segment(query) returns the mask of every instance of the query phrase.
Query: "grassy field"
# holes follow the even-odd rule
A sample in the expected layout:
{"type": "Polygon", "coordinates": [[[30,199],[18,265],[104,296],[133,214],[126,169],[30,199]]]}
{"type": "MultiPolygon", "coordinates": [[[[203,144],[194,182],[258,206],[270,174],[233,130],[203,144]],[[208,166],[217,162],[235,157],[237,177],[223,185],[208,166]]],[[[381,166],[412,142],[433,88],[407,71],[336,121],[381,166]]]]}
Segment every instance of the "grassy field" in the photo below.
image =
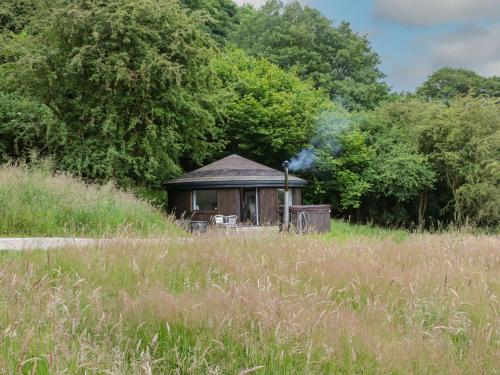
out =
{"type": "Polygon", "coordinates": [[[410,232],[403,229],[388,229],[376,226],[357,224],[353,224],[340,220],[331,220],[331,232],[326,235],[321,235],[322,238],[337,241],[348,241],[354,238],[372,239],[376,240],[385,239],[391,239],[397,242],[406,239],[410,232]]]}
{"type": "Polygon", "coordinates": [[[182,231],[146,202],[110,186],[87,185],[70,176],[50,173],[45,167],[34,168],[4,166],[0,168],[0,236],[55,236],[126,237],[171,236],[171,242],[156,243],[104,244],[89,248],[22,252],[0,251],[0,374],[43,374],[66,373],[148,374],[155,373],[190,374],[433,374],[437,373],[496,374],[500,365],[500,319],[498,297],[500,290],[500,237],[456,232],[430,235],[332,221],[332,232],[326,235],[295,236],[266,231],[234,237],[214,233],[200,237],[175,236],[182,231]]]}
{"type": "Polygon", "coordinates": [[[145,201],[137,199],[131,194],[118,191],[111,185],[102,186],[86,184],[75,178],[62,174],[52,174],[44,166],[30,169],[25,166],[15,167],[3,164],[0,168],[0,236],[84,236],[89,237],[130,236],[171,235],[179,232],[171,221],[145,201]]]}
{"type": "Polygon", "coordinates": [[[331,238],[290,236],[267,233],[256,237],[208,236],[173,242],[169,245],[117,246],[18,253],[0,251],[0,373],[64,373],[279,374],[496,374],[500,366],[500,324],[498,298],[500,291],[500,238],[491,236],[407,234],[402,240],[361,235],[337,241],[331,238]]]}

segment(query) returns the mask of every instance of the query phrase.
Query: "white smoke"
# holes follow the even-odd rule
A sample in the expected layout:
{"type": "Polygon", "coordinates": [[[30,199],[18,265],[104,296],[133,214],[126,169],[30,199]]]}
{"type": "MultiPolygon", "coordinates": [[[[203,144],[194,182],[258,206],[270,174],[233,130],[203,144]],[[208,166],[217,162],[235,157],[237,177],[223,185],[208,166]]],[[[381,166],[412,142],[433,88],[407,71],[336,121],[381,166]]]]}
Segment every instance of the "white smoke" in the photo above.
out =
{"type": "Polygon", "coordinates": [[[310,147],[302,150],[295,156],[291,160],[289,166],[290,171],[306,170],[312,167],[316,158],[314,151],[310,147]]]}
{"type": "Polygon", "coordinates": [[[317,120],[315,127],[315,134],[310,142],[310,146],[303,149],[291,159],[289,166],[290,171],[302,171],[307,170],[313,167],[316,159],[315,149],[320,149],[327,150],[331,155],[338,156],[342,151],[342,146],[339,137],[343,131],[347,129],[352,123],[352,117],[346,112],[338,109],[326,112],[317,120]]]}

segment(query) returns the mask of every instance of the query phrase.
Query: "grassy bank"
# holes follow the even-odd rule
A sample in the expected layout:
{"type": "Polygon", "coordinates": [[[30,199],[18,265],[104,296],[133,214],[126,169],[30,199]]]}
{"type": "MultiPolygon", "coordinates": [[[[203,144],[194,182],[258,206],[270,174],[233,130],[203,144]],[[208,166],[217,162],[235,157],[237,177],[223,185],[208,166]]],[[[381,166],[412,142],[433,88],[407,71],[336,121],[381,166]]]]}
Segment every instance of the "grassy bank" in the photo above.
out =
{"type": "Polygon", "coordinates": [[[0,236],[100,236],[129,235],[133,236],[166,235],[176,232],[175,226],[159,211],[152,208],[147,202],[137,199],[133,195],[119,191],[111,185],[100,186],[86,184],[72,177],[61,174],[52,174],[45,167],[32,168],[3,165],[0,169],[0,236]]]}
{"type": "Polygon", "coordinates": [[[342,242],[319,241],[314,237],[281,236],[268,232],[259,237],[201,237],[160,246],[145,245],[19,253],[0,253],[0,368],[9,373],[108,373],[237,374],[246,370],[256,374],[433,374],[437,373],[494,374],[500,367],[499,350],[500,334],[498,296],[500,292],[499,237],[460,235],[410,235],[403,241],[362,239],[342,242]]]}

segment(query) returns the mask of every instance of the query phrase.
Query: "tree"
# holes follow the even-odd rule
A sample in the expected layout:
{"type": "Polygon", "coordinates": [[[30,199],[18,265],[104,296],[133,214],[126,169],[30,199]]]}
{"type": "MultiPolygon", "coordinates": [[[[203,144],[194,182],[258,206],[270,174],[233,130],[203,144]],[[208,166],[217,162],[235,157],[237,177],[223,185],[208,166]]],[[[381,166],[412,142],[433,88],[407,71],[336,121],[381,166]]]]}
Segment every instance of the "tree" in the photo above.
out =
{"type": "MultiPolygon", "coordinates": [[[[369,196],[365,199],[371,220],[385,224],[389,223],[399,225],[413,221],[411,210],[407,206],[416,203],[418,227],[424,226],[427,204],[427,194],[433,188],[436,179],[435,172],[427,157],[418,151],[418,145],[405,128],[396,126],[385,118],[386,113],[382,108],[363,116],[361,128],[367,138],[367,143],[374,149],[374,155],[366,172],[366,176],[372,187],[369,196]]],[[[381,107],[385,108],[390,105],[381,107]]]]}
{"type": "Polygon", "coordinates": [[[424,123],[417,127],[419,142],[452,194],[453,218],[456,223],[462,224],[468,221],[474,224],[498,224],[500,220],[500,211],[498,203],[500,199],[500,105],[496,99],[464,97],[455,99],[437,113],[433,113],[432,121],[424,123]]]}
{"type": "Polygon", "coordinates": [[[308,201],[330,203],[335,212],[345,215],[355,214],[358,220],[365,218],[383,224],[411,224],[411,214],[405,206],[414,204],[416,200],[421,199],[419,206],[419,222],[423,224],[426,200],[422,200],[428,190],[432,188],[435,178],[434,172],[426,157],[420,154],[408,133],[403,129],[392,127],[384,117],[380,118],[377,112],[359,113],[353,114],[339,108],[335,108],[323,114],[317,123],[311,145],[292,159],[291,168],[296,168],[310,183],[305,195],[308,201]]]}
{"type": "Polygon", "coordinates": [[[371,188],[371,184],[366,178],[366,170],[373,156],[373,148],[367,145],[365,134],[358,128],[358,115],[352,115],[337,106],[323,113],[315,125],[313,138],[305,151],[292,160],[291,166],[310,182],[305,194],[307,200],[315,202],[330,203],[336,212],[346,212],[352,209],[358,209],[362,203],[362,198],[371,188]],[[297,162],[301,157],[309,158],[309,163],[297,162]]]}
{"type": "MultiPolygon", "coordinates": [[[[438,221],[447,223],[483,225],[498,225],[500,217],[500,105],[494,98],[477,98],[466,96],[450,100],[447,104],[439,101],[428,102],[418,98],[404,97],[384,104],[375,111],[355,114],[342,112],[336,109],[324,114],[317,124],[310,146],[306,148],[315,158],[312,166],[301,173],[311,182],[306,195],[309,201],[330,202],[335,212],[345,215],[355,214],[358,219],[367,219],[381,224],[410,225],[416,222],[421,226],[438,221]]],[[[292,165],[302,165],[293,160],[292,165]]]]}
{"type": "Polygon", "coordinates": [[[47,14],[32,20],[23,32],[0,48],[5,63],[0,66],[0,85],[5,89],[42,101],[67,127],[67,142],[63,151],[57,155],[59,166],[77,173],[87,178],[101,180],[113,179],[122,184],[132,183],[157,187],[169,177],[179,173],[178,159],[184,155],[199,163],[221,147],[214,117],[219,103],[217,80],[208,67],[213,51],[211,38],[201,30],[202,20],[190,15],[174,0],[111,0],[104,3],[98,0],[61,0],[60,4],[47,14]]]}
{"type": "Polygon", "coordinates": [[[329,106],[328,98],[324,93],[316,89],[308,82],[303,82],[294,74],[283,70],[265,59],[248,56],[241,50],[232,48],[211,63],[227,91],[226,107],[222,121],[228,152],[234,152],[278,168],[283,161],[296,153],[309,143],[317,117],[321,111],[329,106]]]}
{"type": "Polygon", "coordinates": [[[201,12],[202,15],[208,17],[205,26],[215,40],[222,45],[226,44],[229,33],[233,31],[239,21],[238,14],[238,7],[233,0],[181,0],[181,3],[193,11],[201,12]]]}
{"type": "Polygon", "coordinates": [[[386,104],[377,110],[378,121],[384,124],[385,128],[392,128],[402,132],[420,154],[424,156],[434,172],[436,179],[433,189],[429,191],[431,204],[435,208],[432,217],[461,224],[468,222],[475,224],[494,224],[500,221],[499,203],[500,195],[500,165],[498,161],[500,157],[500,106],[495,99],[467,96],[453,99],[447,104],[440,102],[427,102],[417,99],[404,99],[386,104]]]}
{"type": "Polygon", "coordinates": [[[36,101],[14,95],[4,94],[0,94],[0,164],[11,159],[26,158],[31,152],[36,152],[41,156],[52,155],[64,144],[65,138],[65,130],[64,125],[59,122],[48,107],[36,101]]]}
{"type": "Polygon", "coordinates": [[[331,98],[341,103],[350,109],[373,108],[388,95],[388,87],[381,81],[383,75],[378,68],[379,57],[371,48],[367,38],[353,32],[348,23],[342,22],[338,27],[334,27],[331,22],[317,10],[303,5],[296,1],[286,3],[276,0],[269,0],[258,11],[247,7],[241,12],[240,25],[230,37],[240,47],[252,55],[266,58],[283,68],[295,70],[302,79],[312,79],[316,86],[328,92],[331,98]]]}
{"type": "Polygon", "coordinates": [[[338,203],[334,200],[330,200],[334,207],[342,211],[351,208],[360,208],[362,196],[370,190],[372,186],[365,176],[365,170],[372,157],[373,150],[366,145],[364,134],[356,128],[351,128],[340,132],[338,139],[341,149],[338,155],[329,152],[328,148],[317,147],[317,167],[320,174],[325,173],[329,176],[325,180],[326,190],[331,198],[335,198],[335,192],[338,192],[338,203]]]}
{"type": "Polygon", "coordinates": [[[455,69],[447,67],[440,69],[429,76],[426,82],[417,89],[417,93],[427,99],[435,99],[447,102],[452,99],[458,96],[462,96],[470,94],[475,96],[500,97],[500,77],[485,78],[475,73],[474,71],[465,69],[455,69]]]}
{"type": "Polygon", "coordinates": [[[6,30],[15,33],[21,32],[33,16],[45,13],[45,10],[51,6],[55,1],[50,2],[39,0],[3,0],[0,3],[0,32],[6,30]]]}

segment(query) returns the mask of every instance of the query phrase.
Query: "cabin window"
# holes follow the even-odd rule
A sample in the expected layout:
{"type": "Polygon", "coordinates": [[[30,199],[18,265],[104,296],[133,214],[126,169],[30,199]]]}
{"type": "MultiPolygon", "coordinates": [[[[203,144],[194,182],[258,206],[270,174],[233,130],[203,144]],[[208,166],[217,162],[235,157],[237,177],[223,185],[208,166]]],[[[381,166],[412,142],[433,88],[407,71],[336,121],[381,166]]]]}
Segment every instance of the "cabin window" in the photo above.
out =
{"type": "MultiPolygon", "coordinates": [[[[277,189],[278,199],[278,204],[280,205],[284,205],[284,199],[285,193],[284,189],[277,189]]],[[[288,204],[290,207],[293,203],[292,198],[292,193],[290,188],[288,191],[288,204]]]]}
{"type": "Polygon", "coordinates": [[[217,191],[215,190],[194,190],[193,193],[193,211],[216,211],[218,206],[217,191]]]}

